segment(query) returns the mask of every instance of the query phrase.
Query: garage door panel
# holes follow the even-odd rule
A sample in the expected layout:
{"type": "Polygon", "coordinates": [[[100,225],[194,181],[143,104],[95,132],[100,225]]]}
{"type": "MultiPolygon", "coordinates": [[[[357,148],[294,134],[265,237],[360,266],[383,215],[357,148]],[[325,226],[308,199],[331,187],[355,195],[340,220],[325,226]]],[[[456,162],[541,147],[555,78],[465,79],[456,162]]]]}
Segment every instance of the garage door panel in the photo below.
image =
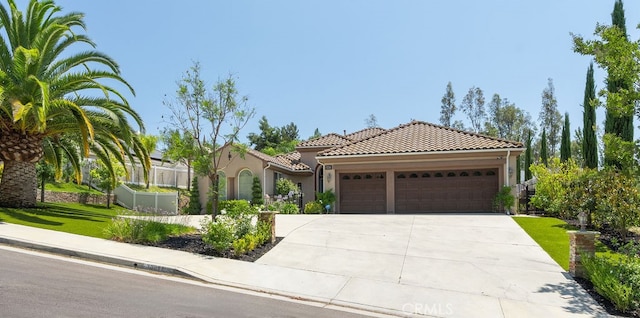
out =
{"type": "Polygon", "coordinates": [[[354,173],[350,174],[340,174],[340,209],[341,213],[386,213],[386,181],[383,174],[377,173],[354,173]]]}
{"type": "Polygon", "coordinates": [[[497,169],[483,169],[477,170],[428,171],[424,172],[399,172],[395,174],[395,207],[397,213],[410,212],[486,212],[492,210],[492,201],[498,191],[498,182],[497,169]],[[409,176],[419,176],[413,179],[409,176]]]}

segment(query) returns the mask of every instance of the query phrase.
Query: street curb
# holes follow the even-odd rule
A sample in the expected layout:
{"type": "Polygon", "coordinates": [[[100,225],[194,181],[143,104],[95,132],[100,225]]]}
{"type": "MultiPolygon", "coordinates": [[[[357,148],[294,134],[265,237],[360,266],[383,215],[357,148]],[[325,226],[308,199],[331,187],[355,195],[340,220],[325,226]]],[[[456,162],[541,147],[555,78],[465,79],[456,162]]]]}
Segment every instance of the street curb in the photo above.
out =
{"type": "Polygon", "coordinates": [[[295,295],[282,292],[263,289],[230,282],[211,279],[204,279],[195,275],[179,269],[120,257],[114,257],[87,252],[79,251],[30,242],[19,239],[14,239],[0,236],[0,244],[53,254],[67,256],[80,259],[87,260],[129,268],[152,272],[162,273],[225,287],[286,298],[299,301],[319,304],[323,304],[327,307],[340,308],[344,310],[351,311],[365,315],[379,315],[379,317],[407,317],[396,312],[376,307],[364,305],[344,303],[337,303],[332,300],[319,299],[312,297],[295,295]]]}
{"type": "Polygon", "coordinates": [[[50,253],[94,261],[98,262],[148,271],[157,272],[193,279],[200,281],[205,281],[200,278],[175,268],[163,266],[155,264],[143,262],[136,260],[127,259],[120,257],[114,257],[87,252],[73,250],[29,242],[22,240],[0,237],[0,244],[2,244],[50,253]]]}

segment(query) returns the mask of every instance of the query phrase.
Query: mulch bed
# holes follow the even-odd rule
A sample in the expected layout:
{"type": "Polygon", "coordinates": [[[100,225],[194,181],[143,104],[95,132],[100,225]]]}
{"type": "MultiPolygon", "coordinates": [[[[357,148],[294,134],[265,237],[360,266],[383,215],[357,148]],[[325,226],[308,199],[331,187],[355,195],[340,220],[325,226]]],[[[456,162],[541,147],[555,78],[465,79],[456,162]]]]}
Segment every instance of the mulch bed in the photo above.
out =
{"type": "Polygon", "coordinates": [[[147,243],[145,245],[171,249],[210,256],[220,257],[233,259],[250,262],[254,262],[278,244],[282,239],[282,237],[277,237],[275,243],[267,243],[259,247],[252,251],[238,257],[230,250],[223,253],[219,253],[207,244],[203,242],[200,234],[189,234],[185,235],[170,237],[163,241],[156,243],[147,243]]]}

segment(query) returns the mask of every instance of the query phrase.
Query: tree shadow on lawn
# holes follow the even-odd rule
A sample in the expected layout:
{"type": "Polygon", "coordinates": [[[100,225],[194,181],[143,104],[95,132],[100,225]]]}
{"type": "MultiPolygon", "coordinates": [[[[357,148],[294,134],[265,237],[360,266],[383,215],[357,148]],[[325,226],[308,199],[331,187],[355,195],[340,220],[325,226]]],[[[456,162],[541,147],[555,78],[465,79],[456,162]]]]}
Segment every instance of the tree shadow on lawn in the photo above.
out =
{"type": "MultiPolygon", "coordinates": [[[[46,220],[36,216],[29,214],[8,209],[1,209],[0,211],[5,214],[9,216],[18,220],[26,222],[35,224],[39,224],[53,226],[59,226],[63,225],[63,223],[55,221],[46,220]]],[[[1,218],[0,221],[4,221],[1,218]]]]}
{"type": "Polygon", "coordinates": [[[563,224],[558,224],[552,225],[552,227],[561,228],[568,231],[577,230],[579,230],[579,228],[574,225],[567,223],[563,224]]]}
{"type": "MultiPolygon", "coordinates": [[[[77,208],[65,206],[59,206],[48,204],[37,208],[30,211],[34,214],[44,216],[81,220],[93,222],[105,222],[112,219],[114,217],[106,213],[102,214],[77,208]]],[[[95,209],[104,207],[91,205],[89,206],[95,209]]],[[[106,210],[106,207],[103,208],[106,210]]]]}

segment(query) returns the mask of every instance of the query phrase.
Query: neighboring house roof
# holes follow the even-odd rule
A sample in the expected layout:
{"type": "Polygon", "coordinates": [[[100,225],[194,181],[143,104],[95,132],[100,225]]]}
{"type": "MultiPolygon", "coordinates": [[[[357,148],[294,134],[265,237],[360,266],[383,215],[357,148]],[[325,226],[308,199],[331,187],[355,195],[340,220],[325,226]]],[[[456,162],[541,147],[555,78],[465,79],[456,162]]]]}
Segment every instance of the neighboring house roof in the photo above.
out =
{"type": "Polygon", "coordinates": [[[520,143],[463,131],[419,121],[412,122],[379,133],[364,139],[328,149],[319,153],[319,157],[358,155],[395,154],[410,153],[439,152],[466,150],[520,149],[524,146],[520,143]]]}
{"type": "Polygon", "coordinates": [[[302,142],[296,146],[299,148],[306,148],[327,147],[333,147],[343,145],[352,142],[353,140],[348,138],[344,136],[333,133],[331,133],[317,138],[302,142]]]}
{"type": "Polygon", "coordinates": [[[274,157],[253,149],[248,149],[247,152],[252,155],[263,161],[280,167],[293,172],[311,172],[310,167],[300,161],[301,155],[297,152],[298,151],[274,157]]]}
{"type": "Polygon", "coordinates": [[[347,135],[345,136],[353,141],[357,141],[365,139],[378,134],[387,130],[379,127],[374,127],[372,128],[367,128],[347,135]]]}

